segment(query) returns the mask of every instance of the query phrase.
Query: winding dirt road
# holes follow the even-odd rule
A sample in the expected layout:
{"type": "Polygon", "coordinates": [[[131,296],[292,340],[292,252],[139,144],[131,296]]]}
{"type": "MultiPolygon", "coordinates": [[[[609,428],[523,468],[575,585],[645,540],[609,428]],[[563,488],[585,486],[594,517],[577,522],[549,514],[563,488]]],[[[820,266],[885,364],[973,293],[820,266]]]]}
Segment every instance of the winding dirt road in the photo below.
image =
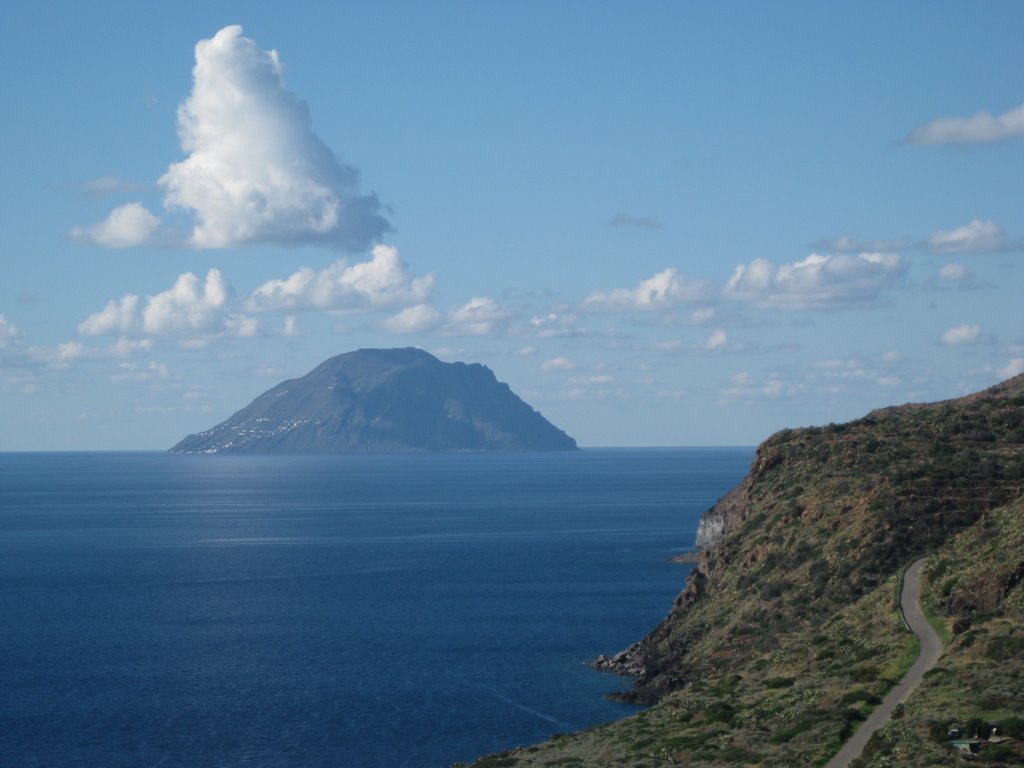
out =
{"type": "Polygon", "coordinates": [[[901,599],[901,604],[906,621],[920,642],[920,654],[913,666],[875,709],[834,757],[826,764],[824,768],[845,768],[860,755],[872,735],[890,720],[892,712],[896,705],[906,700],[921,682],[925,673],[935,665],[943,651],[942,642],[925,617],[920,605],[921,571],[927,558],[922,558],[911,565],[905,573],[901,599]]]}

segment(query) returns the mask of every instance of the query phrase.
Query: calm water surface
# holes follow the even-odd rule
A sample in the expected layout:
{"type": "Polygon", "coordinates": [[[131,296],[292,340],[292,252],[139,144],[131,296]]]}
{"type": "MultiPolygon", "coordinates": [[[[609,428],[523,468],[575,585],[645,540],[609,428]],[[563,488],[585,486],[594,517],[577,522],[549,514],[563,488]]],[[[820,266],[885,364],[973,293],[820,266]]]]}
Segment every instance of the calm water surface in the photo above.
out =
{"type": "Polygon", "coordinates": [[[188,457],[150,453],[0,454],[0,766],[311,766],[432,768],[626,715],[631,709],[603,699],[625,681],[591,671],[585,662],[599,653],[617,651],[643,635],[665,614],[688,571],[667,558],[692,543],[699,514],[745,474],[753,449],[590,450],[565,454],[464,454],[308,457],[188,457]]]}

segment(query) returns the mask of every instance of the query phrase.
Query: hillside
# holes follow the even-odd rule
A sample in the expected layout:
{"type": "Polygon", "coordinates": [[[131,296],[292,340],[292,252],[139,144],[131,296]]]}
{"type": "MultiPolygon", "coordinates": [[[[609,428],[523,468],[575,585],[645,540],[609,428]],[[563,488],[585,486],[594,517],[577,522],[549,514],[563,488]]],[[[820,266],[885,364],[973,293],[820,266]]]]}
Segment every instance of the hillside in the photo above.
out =
{"type": "Polygon", "coordinates": [[[310,453],[509,450],[576,450],[576,441],[554,426],[495,377],[489,368],[479,364],[445,363],[421,349],[364,349],[330,358],[301,378],[285,381],[266,392],[225,421],[205,431],[190,435],[170,449],[173,453],[310,453]]]}
{"type": "MultiPolygon", "coordinates": [[[[1024,450],[1024,376],[960,400],[883,409],[848,424],[780,431],[759,447],[747,478],[706,514],[701,535],[707,547],[667,617],[643,640],[605,666],[635,674],[636,687],[626,698],[653,706],[623,721],[554,739],[542,745],[481,759],[478,766],[582,765],[822,766],[917,656],[916,639],[903,628],[895,605],[901,569],[919,556],[932,555],[925,570],[925,601],[952,633],[946,653],[896,721],[874,737],[859,765],[949,765],[955,758],[945,733],[949,724],[999,723],[1010,736],[1024,738],[1024,450]]],[[[1024,740],[983,744],[975,765],[1024,763],[1024,740]]]]}

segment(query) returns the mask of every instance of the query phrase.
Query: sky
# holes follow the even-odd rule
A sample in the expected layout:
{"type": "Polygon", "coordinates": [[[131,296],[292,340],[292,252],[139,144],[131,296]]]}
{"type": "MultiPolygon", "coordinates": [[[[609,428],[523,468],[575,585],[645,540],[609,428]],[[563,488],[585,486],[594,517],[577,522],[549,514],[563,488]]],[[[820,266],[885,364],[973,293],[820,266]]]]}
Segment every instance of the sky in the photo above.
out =
{"type": "Polygon", "coordinates": [[[1024,71],[1024,4],[1017,2],[304,2],[296,9],[280,3],[98,2],[3,3],[0,214],[0,450],[158,450],[218,423],[281,380],[302,375],[330,356],[365,347],[422,347],[444,360],[482,363],[583,446],[755,445],[777,429],[844,421],[885,405],[953,398],[1024,372],[1024,71]]]}

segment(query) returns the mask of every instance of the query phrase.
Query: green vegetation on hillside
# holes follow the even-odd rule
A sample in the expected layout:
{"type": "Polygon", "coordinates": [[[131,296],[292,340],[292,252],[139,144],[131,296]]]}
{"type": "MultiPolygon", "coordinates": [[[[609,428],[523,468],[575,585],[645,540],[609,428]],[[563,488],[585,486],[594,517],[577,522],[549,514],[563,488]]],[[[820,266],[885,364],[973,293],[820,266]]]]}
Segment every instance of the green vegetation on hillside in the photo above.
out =
{"type": "Polygon", "coordinates": [[[978,755],[971,760],[974,765],[1024,765],[1024,499],[994,511],[935,553],[929,563],[924,601],[928,609],[949,627],[951,638],[945,655],[906,706],[904,719],[883,729],[869,745],[856,768],[881,768],[892,764],[893,755],[904,757],[899,765],[948,766],[950,750],[947,734],[951,725],[959,726],[965,736],[988,736],[995,725],[996,740],[981,744],[978,755]],[[1000,743],[1000,735],[1012,740],[1000,743]]]}
{"type": "MultiPolygon", "coordinates": [[[[861,765],[946,765],[955,758],[946,730],[955,721],[966,729],[988,721],[1012,732],[1024,714],[1024,604],[1024,538],[1024,376],[989,390],[957,401],[886,409],[849,424],[779,432],[759,447],[752,470],[728,505],[725,538],[708,550],[666,618],[640,644],[637,654],[645,669],[630,698],[653,706],[633,717],[528,748],[481,759],[478,766],[656,766],[811,766],[824,764],[916,658],[916,639],[902,627],[895,607],[900,570],[916,557],[931,554],[925,582],[927,607],[952,633],[947,653],[893,723],[874,738],[861,765]]],[[[1024,763],[1024,741],[984,742],[975,765],[1024,763]]]]}

